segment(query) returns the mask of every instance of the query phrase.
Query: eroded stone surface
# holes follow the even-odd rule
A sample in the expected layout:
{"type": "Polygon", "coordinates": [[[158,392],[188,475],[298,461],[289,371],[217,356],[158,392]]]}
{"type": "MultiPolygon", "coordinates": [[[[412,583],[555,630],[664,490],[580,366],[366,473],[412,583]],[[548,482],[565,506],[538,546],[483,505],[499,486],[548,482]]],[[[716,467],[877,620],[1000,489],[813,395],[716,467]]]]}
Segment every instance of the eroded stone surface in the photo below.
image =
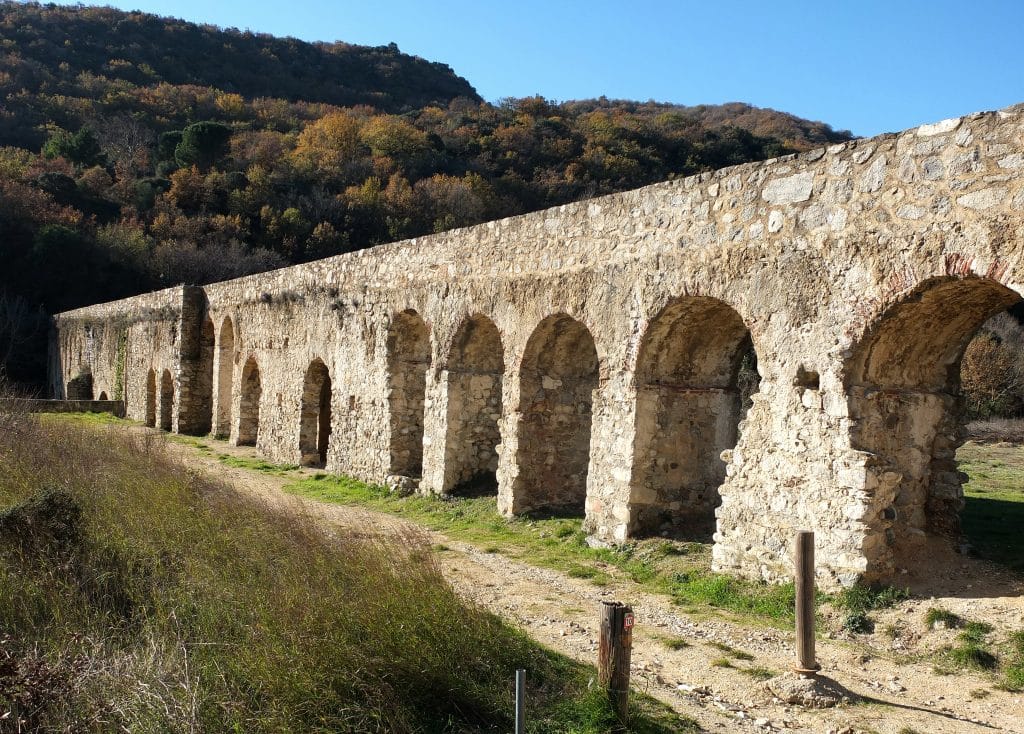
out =
{"type": "Polygon", "coordinates": [[[599,542],[620,542],[637,533],[681,532],[692,517],[715,521],[714,568],[772,581],[790,577],[793,533],[804,528],[816,530],[820,583],[826,586],[892,578],[924,537],[955,537],[962,490],[954,458],[959,436],[958,362],[968,339],[985,319],[1020,299],[1024,251],[1024,113],[1011,108],[761,163],[742,166],[200,288],[182,287],[60,314],[51,348],[53,396],[64,397],[77,374],[91,373],[94,393],[124,400],[129,417],[171,430],[228,435],[278,461],[324,463],[327,470],[426,492],[450,493],[469,481],[497,481],[497,505],[506,514],[558,507],[585,515],[584,527],[599,542]],[[753,347],[760,381],[745,415],[737,403],[740,344],[753,347]]]}

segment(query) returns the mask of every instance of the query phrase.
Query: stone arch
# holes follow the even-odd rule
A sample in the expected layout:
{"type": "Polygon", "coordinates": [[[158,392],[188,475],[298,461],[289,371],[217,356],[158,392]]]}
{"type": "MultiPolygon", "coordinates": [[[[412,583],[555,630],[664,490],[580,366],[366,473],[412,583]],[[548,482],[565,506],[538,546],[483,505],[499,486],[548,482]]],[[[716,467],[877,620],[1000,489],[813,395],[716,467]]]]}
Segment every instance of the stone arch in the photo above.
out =
{"type": "Polygon", "coordinates": [[[482,493],[495,494],[497,490],[496,474],[498,463],[497,448],[501,441],[499,422],[502,412],[502,380],[505,366],[501,335],[492,321],[485,316],[477,314],[465,319],[454,338],[448,360],[448,400],[445,460],[446,491],[452,490],[456,493],[482,493]]]}
{"type": "MultiPolygon", "coordinates": [[[[230,434],[232,421],[233,373],[235,353],[235,340],[233,322],[229,316],[223,319],[220,330],[216,353],[217,393],[217,411],[215,433],[217,437],[226,437],[230,434]]],[[[256,377],[258,381],[259,376],[257,367],[256,377]]]]}
{"type": "Polygon", "coordinates": [[[331,394],[332,386],[328,368],[322,360],[317,358],[309,365],[304,378],[301,404],[299,445],[302,465],[322,467],[326,465],[331,429],[331,394]]]}
{"type": "Polygon", "coordinates": [[[519,513],[540,510],[582,515],[585,507],[591,436],[593,394],[599,383],[600,365],[594,340],[586,325],[561,312],[543,319],[534,330],[527,343],[520,371],[519,417],[517,458],[518,474],[513,489],[513,505],[519,513]]]}
{"type": "Polygon", "coordinates": [[[693,538],[709,538],[714,529],[716,508],[720,502],[719,488],[726,476],[722,452],[737,445],[738,428],[757,384],[756,359],[750,334],[741,316],[729,304],[711,297],[683,297],[670,302],[650,322],[640,344],[635,372],[637,395],[630,504],[631,532],[640,534],[658,532],[693,538]]]}
{"type": "Polygon", "coordinates": [[[883,310],[869,324],[845,365],[843,377],[853,423],[850,438],[852,448],[864,454],[864,486],[867,496],[860,519],[865,527],[866,580],[887,579],[915,558],[949,549],[960,534],[959,514],[964,505],[961,473],[957,469],[956,451],[962,443],[963,402],[960,393],[960,361],[970,340],[987,319],[1021,300],[1018,293],[993,280],[977,277],[944,277],[927,280],[883,310]]]}
{"type": "Polygon", "coordinates": [[[146,383],[145,420],[145,425],[149,427],[155,427],[157,423],[156,381],[156,373],[152,368],[148,371],[146,383]]]}
{"type": "Polygon", "coordinates": [[[255,356],[250,356],[243,368],[241,375],[238,430],[236,444],[241,446],[245,445],[252,446],[257,446],[260,420],[260,403],[262,395],[262,387],[260,371],[255,356]]]}
{"type": "Polygon", "coordinates": [[[159,419],[159,427],[165,431],[171,431],[173,426],[174,386],[173,378],[170,371],[165,369],[162,374],[160,386],[159,419]]]}
{"type": "Polygon", "coordinates": [[[209,434],[213,429],[213,401],[214,367],[216,343],[214,322],[208,314],[203,321],[200,332],[198,362],[195,388],[192,394],[194,417],[195,415],[194,432],[199,435],[209,434]]]}
{"type": "Polygon", "coordinates": [[[408,310],[396,315],[390,324],[387,341],[387,360],[390,449],[389,475],[421,477],[423,464],[423,434],[426,375],[431,360],[429,330],[421,316],[415,310],[408,310]]]}
{"type": "Polygon", "coordinates": [[[98,400],[101,401],[108,401],[108,397],[106,392],[102,391],[99,396],[98,400]]]}

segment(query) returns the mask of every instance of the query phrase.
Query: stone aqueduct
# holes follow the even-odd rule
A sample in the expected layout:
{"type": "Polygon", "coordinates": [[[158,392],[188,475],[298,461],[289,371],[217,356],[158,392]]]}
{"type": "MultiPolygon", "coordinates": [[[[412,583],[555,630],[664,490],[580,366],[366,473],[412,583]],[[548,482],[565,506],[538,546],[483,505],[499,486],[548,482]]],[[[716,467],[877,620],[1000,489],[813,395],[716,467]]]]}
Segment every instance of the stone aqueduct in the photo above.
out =
{"type": "Polygon", "coordinates": [[[959,360],[970,337],[986,319],[1020,300],[1024,286],[1024,105],[754,164],[750,164],[200,288],[186,286],[59,314],[51,345],[51,385],[58,398],[83,374],[91,373],[94,393],[125,400],[128,417],[175,432],[222,435],[279,461],[312,464],[374,482],[420,478],[419,492],[448,493],[473,480],[496,478],[497,507],[507,515],[558,508],[578,512],[591,536],[611,542],[715,521],[714,568],[770,581],[788,577],[789,546],[798,527],[817,531],[820,582],[831,585],[890,578],[912,555],[956,537],[963,492],[954,454],[959,444],[959,360]],[[740,404],[738,364],[753,345],[760,382],[748,408],[740,404]]]}

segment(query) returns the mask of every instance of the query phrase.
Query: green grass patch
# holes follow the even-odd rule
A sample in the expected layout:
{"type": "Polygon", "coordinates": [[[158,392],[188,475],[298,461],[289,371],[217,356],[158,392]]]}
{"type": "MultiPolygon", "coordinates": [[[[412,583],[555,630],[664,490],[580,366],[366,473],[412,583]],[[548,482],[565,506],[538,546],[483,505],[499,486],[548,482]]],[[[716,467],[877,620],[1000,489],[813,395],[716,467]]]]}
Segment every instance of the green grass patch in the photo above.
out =
{"type": "Polygon", "coordinates": [[[961,514],[962,527],[977,555],[999,563],[1020,572],[1024,572],[1024,535],[1019,531],[1024,525],[1024,446],[1003,446],[968,442],[956,453],[962,470],[970,477],[964,488],[966,505],[961,514]]]}
{"type": "MultiPolygon", "coordinates": [[[[155,433],[127,435],[74,421],[24,420],[6,424],[0,414],[0,631],[0,708],[25,731],[240,732],[331,732],[462,733],[510,731],[515,668],[527,668],[530,731],[599,734],[608,730],[613,716],[605,699],[588,686],[595,670],[543,648],[497,617],[463,601],[445,581],[424,538],[415,533],[383,539],[326,534],[314,518],[275,510],[182,466],[155,433]]],[[[693,724],[643,696],[637,696],[633,731],[654,734],[695,730],[693,724]]]]}
{"type": "Polygon", "coordinates": [[[260,458],[237,456],[221,453],[216,456],[220,463],[230,467],[246,469],[276,476],[287,476],[300,468],[295,464],[278,464],[260,458]]]}
{"type": "Polygon", "coordinates": [[[975,644],[982,644],[988,634],[992,632],[993,628],[990,624],[982,622],[972,622],[965,623],[959,637],[959,639],[965,642],[975,644]]]}
{"type": "Polygon", "coordinates": [[[669,638],[662,638],[661,642],[669,649],[677,651],[690,647],[692,645],[686,640],[679,637],[671,637],[669,638]]]}
{"type": "Polygon", "coordinates": [[[992,670],[998,666],[998,659],[993,653],[983,646],[972,642],[965,642],[949,649],[946,653],[951,663],[956,667],[987,671],[992,670]]]}
{"type": "Polygon", "coordinates": [[[710,544],[653,539],[634,542],[615,548],[590,548],[579,518],[551,517],[506,518],[498,514],[494,497],[444,498],[416,496],[400,497],[382,488],[345,477],[333,476],[300,480],[286,486],[286,491],[320,501],[359,506],[396,515],[482,548],[497,548],[531,564],[554,569],[601,586],[616,578],[630,579],[648,590],[668,595],[679,605],[700,609],[717,608],[781,626],[790,625],[794,612],[794,588],[792,584],[774,585],[746,581],[710,572],[710,544]]]}
{"type": "Polygon", "coordinates": [[[909,594],[907,590],[889,586],[871,586],[859,584],[843,590],[829,599],[832,603],[843,615],[841,624],[843,629],[852,633],[869,633],[874,631],[874,622],[869,613],[875,610],[888,608],[907,598],[909,594]]]}
{"type": "Polygon", "coordinates": [[[961,628],[960,632],[957,636],[957,645],[940,650],[938,666],[941,672],[950,673],[958,669],[969,669],[983,671],[991,671],[999,666],[999,658],[987,647],[987,636],[994,628],[986,623],[969,621],[940,608],[934,608],[927,611],[926,620],[930,626],[940,622],[951,628],[961,628]]]}
{"type": "Polygon", "coordinates": [[[1017,692],[1024,691],[1024,630],[1019,630],[1010,635],[1007,644],[1007,652],[1003,678],[999,686],[1005,690],[1017,692]]]}
{"type": "Polygon", "coordinates": [[[742,673],[758,681],[764,681],[775,677],[778,673],[768,668],[754,666],[756,667],[742,668],[740,669],[742,673]]]}
{"type": "Polygon", "coordinates": [[[99,426],[122,425],[138,425],[136,422],[118,417],[108,412],[84,412],[80,413],[38,413],[34,414],[43,424],[55,422],[62,425],[99,426]]]}
{"type": "Polygon", "coordinates": [[[930,629],[940,625],[950,629],[962,627],[964,621],[960,616],[944,608],[938,607],[932,607],[927,610],[925,617],[925,623],[930,629]]]}

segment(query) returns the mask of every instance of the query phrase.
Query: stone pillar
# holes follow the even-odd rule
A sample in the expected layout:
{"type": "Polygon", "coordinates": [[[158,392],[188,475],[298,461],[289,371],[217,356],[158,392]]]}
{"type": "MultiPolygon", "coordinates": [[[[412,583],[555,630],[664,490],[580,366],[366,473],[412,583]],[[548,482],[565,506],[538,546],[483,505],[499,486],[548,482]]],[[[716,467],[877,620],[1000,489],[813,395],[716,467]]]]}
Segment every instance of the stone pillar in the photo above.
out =
{"type": "Polygon", "coordinates": [[[431,370],[427,371],[424,405],[423,458],[422,478],[419,489],[424,494],[442,494],[451,489],[446,458],[446,449],[450,418],[449,401],[449,370],[431,370]]]}
{"type": "Polygon", "coordinates": [[[620,543],[630,536],[632,513],[630,501],[634,447],[636,404],[636,392],[629,373],[621,372],[603,383],[594,393],[590,459],[588,471],[585,530],[594,537],[605,542],[620,543]]]}
{"type": "Polygon", "coordinates": [[[519,365],[515,364],[508,367],[503,378],[502,403],[506,407],[499,422],[501,441],[498,447],[498,464],[497,475],[498,489],[497,506],[500,513],[507,516],[515,515],[520,509],[517,504],[514,490],[519,474],[519,468],[517,462],[520,423],[522,414],[519,408],[520,384],[520,374],[519,365]]]}
{"type": "Polygon", "coordinates": [[[722,502],[716,513],[717,528],[712,556],[714,570],[775,582],[792,579],[791,546],[797,530],[810,530],[816,533],[818,583],[824,588],[846,587],[865,577],[870,553],[876,505],[888,491],[869,464],[870,455],[850,449],[849,437],[855,422],[848,417],[848,394],[835,372],[822,372],[819,389],[792,384],[795,366],[784,365],[777,369],[770,366],[742,426],[736,449],[722,452],[727,476],[720,490],[722,502]]]}

